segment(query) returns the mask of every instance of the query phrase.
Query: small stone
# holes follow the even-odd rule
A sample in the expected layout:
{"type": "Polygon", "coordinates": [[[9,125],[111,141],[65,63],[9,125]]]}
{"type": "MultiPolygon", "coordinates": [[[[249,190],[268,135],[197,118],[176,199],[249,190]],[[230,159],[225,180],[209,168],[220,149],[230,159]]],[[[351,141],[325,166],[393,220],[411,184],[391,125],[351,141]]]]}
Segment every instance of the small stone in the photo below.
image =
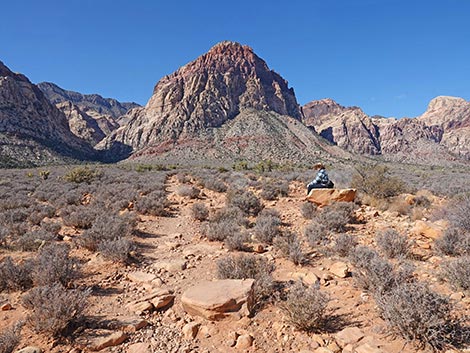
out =
{"type": "Polygon", "coordinates": [[[349,272],[349,269],[347,264],[343,262],[336,262],[330,266],[329,271],[336,276],[340,278],[344,278],[348,276],[349,272]]]}
{"type": "Polygon", "coordinates": [[[253,338],[251,335],[247,334],[242,334],[244,335],[240,335],[237,339],[236,345],[235,347],[239,349],[246,349],[252,346],[253,342],[253,338]]]}
{"type": "Polygon", "coordinates": [[[327,346],[328,349],[335,353],[337,353],[341,352],[341,348],[339,346],[335,341],[331,341],[327,346]]]}
{"type": "Polygon", "coordinates": [[[138,318],[134,318],[136,319],[130,319],[126,322],[124,322],[122,328],[121,328],[123,331],[132,333],[137,331],[147,326],[148,325],[148,321],[138,318]]]}
{"type": "Polygon", "coordinates": [[[190,322],[183,327],[182,331],[183,335],[186,340],[192,340],[197,336],[200,326],[200,324],[196,322],[190,322]]]}
{"type": "Polygon", "coordinates": [[[329,349],[324,347],[320,347],[320,348],[315,349],[314,353],[334,353],[333,351],[329,349]]]}
{"type": "Polygon", "coordinates": [[[451,293],[450,298],[451,300],[458,301],[462,300],[464,298],[464,294],[461,292],[457,292],[452,294],[451,293]]]}
{"type": "Polygon", "coordinates": [[[108,347],[116,346],[122,343],[128,338],[127,334],[121,331],[119,331],[112,334],[102,338],[97,339],[91,347],[91,350],[96,351],[98,351],[108,347]]]}
{"type": "Polygon", "coordinates": [[[151,351],[148,343],[143,343],[143,342],[141,343],[137,343],[129,345],[127,352],[128,353],[151,353],[151,351]]]}
{"type": "Polygon", "coordinates": [[[355,353],[383,353],[383,350],[375,346],[373,346],[367,343],[366,343],[359,346],[355,349],[355,353]]]}
{"type": "Polygon", "coordinates": [[[263,244],[254,244],[253,247],[253,251],[257,253],[264,253],[266,250],[263,244]]]}
{"type": "Polygon", "coordinates": [[[348,327],[338,332],[335,336],[336,342],[342,347],[344,347],[349,344],[354,344],[356,343],[364,337],[364,333],[357,327],[348,327]]]}
{"type": "Polygon", "coordinates": [[[73,238],[69,236],[66,235],[63,237],[63,241],[70,242],[74,241],[73,240],[73,238]]]}
{"type": "Polygon", "coordinates": [[[136,272],[129,273],[127,276],[130,281],[137,283],[149,283],[156,279],[156,276],[152,274],[141,271],[134,271],[136,272]]]}
{"type": "Polygon", "coordinates": [[[8,311],[13,309],[12,305],[9,303],[5,303],[7,304],[3,304],[0,308],[3,311],[8,311]]]}
{"type": "Polygon", "coordinates": [[[30,346],[26,347],[17,351],[16,353],[43,353],[42,349],[38,347],[34,346],[30,346]]]}
{"type": "Polygon", "coordinates": [[[148,301],[143,301],[145,302],[132,303],[127,306],[129,310],[130,311],[138,315],[140,315],[144,313],[144,312],[148,312],[154,310],[154,307],[152,303],[148,301]]]}

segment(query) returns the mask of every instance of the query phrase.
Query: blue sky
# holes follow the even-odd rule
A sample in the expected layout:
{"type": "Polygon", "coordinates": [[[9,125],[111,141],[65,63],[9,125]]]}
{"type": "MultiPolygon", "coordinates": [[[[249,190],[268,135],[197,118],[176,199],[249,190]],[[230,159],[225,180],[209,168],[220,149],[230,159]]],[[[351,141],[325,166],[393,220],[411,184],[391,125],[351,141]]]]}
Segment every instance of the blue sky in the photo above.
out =
{"type": "Polygon", "coordinates": [[[34,82],[51,81],[66,89],[87,93],[95,93],[125,101],[147,102],[157,81],[205,52],[220,41],[230,40],[249,45],[274,70],[281,74],[295,90],[299,103],[304,104],[312,100],[329,97],[344,105],[359,105],[367,114],[399,117],[419,115],[425,110],[430,99],[439,95],[454,95],[470,100],[470,0],[319,0],[264,1],[248,0],[230,1],[200,0],[194,1],[124,0],[15,0],[2,3],[0,59],[14,71],[22,72],[34,82]]]}

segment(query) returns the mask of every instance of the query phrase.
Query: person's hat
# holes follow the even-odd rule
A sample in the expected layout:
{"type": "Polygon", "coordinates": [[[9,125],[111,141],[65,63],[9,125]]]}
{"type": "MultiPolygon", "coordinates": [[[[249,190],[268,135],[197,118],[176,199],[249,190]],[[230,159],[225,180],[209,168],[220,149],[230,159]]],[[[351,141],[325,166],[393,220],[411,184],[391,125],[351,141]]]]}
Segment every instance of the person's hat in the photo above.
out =
{"type": "Polygon", "coordinates": [[[312,167],[315,169],[325,169],[325,166],[321,163],[317,163],[312,167]]]}

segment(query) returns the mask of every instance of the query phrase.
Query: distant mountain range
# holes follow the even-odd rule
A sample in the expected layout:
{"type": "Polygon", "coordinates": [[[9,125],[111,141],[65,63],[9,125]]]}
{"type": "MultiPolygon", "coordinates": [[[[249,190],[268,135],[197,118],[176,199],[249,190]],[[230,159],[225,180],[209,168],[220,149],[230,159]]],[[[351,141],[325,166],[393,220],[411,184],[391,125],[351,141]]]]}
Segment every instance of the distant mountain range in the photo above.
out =
{"type": "Polygon", "coordinates": [[[134,103],[123,103],[94,94],[87,95],[65,90],[51,83],[32,84],[25,76],[13,73],[0,62],[0,165],[7,166],[37,165],[75,160],[97,160],[113,162],[129,158],[136,160],[164,160],[183,163],[232,162],[241,159],[251,161],[270,159],[277,162],[310,163],[320,159],[325,161],[343,158],[377,158],[401,162],[435,164],[463,162],[470,160],[470,103],[461,98],[438,97],[431,101],[427,110],[421,117],[398,119],[368,116],[359,107],[344,107],[330,99],[315,100],[300,108],[293,90],[281,76],[275,72],[247,46],[232,42],[223,42],[216,45],[206,53],[158,82],[149,101],[144,108],[134,103]]]}

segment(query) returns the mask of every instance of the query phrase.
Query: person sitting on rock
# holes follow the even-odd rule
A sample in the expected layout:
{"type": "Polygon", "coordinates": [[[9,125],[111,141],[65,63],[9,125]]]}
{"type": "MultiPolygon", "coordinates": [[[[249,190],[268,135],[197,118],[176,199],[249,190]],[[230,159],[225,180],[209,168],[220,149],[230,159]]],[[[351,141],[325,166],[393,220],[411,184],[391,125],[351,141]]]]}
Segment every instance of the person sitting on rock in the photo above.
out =
{"type": "Polygon", "coordinates": [[[334,186],[333,182],[329,179],[328,175],[325,169],[325,167],[322,163],[318,163],[313,166],[313,169],[318,170],[317,174],[314,180],[307,185],[307,194],[309,194],[312,189],[319,188],[333,188],[334,186]]]}

